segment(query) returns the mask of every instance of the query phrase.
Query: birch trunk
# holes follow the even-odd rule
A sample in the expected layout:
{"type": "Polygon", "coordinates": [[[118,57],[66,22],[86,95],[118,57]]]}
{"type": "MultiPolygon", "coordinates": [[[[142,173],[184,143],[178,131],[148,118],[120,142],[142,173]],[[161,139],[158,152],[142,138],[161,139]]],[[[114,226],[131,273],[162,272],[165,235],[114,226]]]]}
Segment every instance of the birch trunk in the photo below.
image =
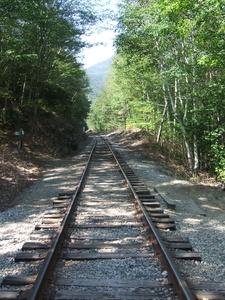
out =
{"type": "MultiPolygon", "coordinates": [[[[157,139],[157,143],[161,142],[160,141],[162,131],[163,125],[164,122],[167,109],[168,103],[166,96],[164,96],[165,103],[162,117],[160,123],[159,129],[158,130],[157,139]]],[[[165,89],[165,86],[164,87],[165,89]]]]}
{"type": "Polygon", "coordinates": [[[193,171],[193,175],[196,177],[198,175],[199,167],[199,161],[198,146],[197,137],[198,136],[194,135],[194,162],[193,171]]]}
{"type": "MultiPolygon", "coordinates": [[[[193,175],[193,176],[197,176],[198,175],[199,167],[199,157],[198,146],[198,142],[196,132],[196,126],[194,131],[193,138],[193,146],[194,150],[193,152],[194,156],[193,175]]],[[[194,120],[198,119],[197,118],[196,110],[197,106],[196,101],[196,96],[195,98],[197,88],[196,87],[196,64],[194,54],[192,54],[192,58],[193,66],[192,70],[193,82],[193,111],[194,120]]],[[[194,42],[194,37],[192,37],[192,38],[194,42]]],[[[195,51],[192,52],[195,53],[195,51]]]]}

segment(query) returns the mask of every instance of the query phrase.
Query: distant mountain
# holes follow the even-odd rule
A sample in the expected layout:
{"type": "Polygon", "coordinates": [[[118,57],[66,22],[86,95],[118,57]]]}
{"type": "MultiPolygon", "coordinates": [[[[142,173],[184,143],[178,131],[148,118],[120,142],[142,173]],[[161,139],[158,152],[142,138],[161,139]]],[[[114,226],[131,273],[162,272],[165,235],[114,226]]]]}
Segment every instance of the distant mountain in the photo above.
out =
{"type": "Polygon", "coordinates": [[[104,88],[104,84],[106,79],[107,72],[113,60],[113,56],[105,61],[99,63],[95,65],[90,67],[86,69],[89,78],[90,84],[92,91],[89,95],[89,100],[92,102],[94,102],[100,93],[103,88],[104,88]]]}

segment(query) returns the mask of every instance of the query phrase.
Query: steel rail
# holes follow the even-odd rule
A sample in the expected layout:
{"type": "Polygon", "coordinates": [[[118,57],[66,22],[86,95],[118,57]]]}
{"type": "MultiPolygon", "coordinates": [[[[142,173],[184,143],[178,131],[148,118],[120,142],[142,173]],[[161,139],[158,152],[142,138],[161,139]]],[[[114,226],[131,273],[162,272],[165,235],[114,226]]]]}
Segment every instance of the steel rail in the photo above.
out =
{"type": "Polygon", "coordinates": [[[123,175],[129,187],[141,210],[150,229],[153,236],[156,241],[155,247],[156,247],[166,268],[169,272],[170,276],[172,273],[172,281],[169,277],[169,279],[174,286],[175,284],[175,289],[177,292],[180,300],[181,299],[190,300],[194,300],[195,298],[191,292],[187,284],[182,277],[178,269],[175,264],[173,259],[168,249],[162,239],[162,238],[159,233],[147,212],[145,208],[134,189],[122,167],[115,154],[111,146],[107,140],[103,137],[111,152],[123,175]]]}
{"type": "Polygon", "coordinates": [[[50,283],[51,279],[49,277],[51,274],[57,261],[58,256],[59,252],[62,247],[71,216],[74,209],[76,205],[78,196],[83,186],[87,172],[89,168],[92,156],[97,143],[96,139],[95,141],[85,167],[78,184],[76,189],[73,195],[70,203],[66,210],[65,215],[57,231],[53,242],[47,254],[40,271],[33,285],[27,298],[29,300],[39,300],[43,299],[46,293],[46,286],[50,283]]]}

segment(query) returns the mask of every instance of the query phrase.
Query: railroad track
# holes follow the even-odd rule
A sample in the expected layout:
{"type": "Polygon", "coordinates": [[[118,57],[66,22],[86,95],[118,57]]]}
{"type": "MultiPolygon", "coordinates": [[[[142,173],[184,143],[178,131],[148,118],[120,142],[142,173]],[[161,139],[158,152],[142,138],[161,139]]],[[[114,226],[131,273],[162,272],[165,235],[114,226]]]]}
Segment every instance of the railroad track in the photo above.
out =
{"type": "Polygon", "coordinates": [[[6,276],[2,282],[2,286],[7,288],[1,290],[0,299],[108,299],[203,299],[206,294],[190,290],[177,269],[174,262],[173,258],[191,259],[200,260],[200,256],[192,251],[192,247],[187,238],[174,238],[162,235],[163,230],[176,230],[176,225],[172,219],[164,213],[154,196],[138,178],[118,153],[102,138],[98,138],[92,150],[83,174],[75,191],[61,194],[54,202],[53,209],[46,214],[41,224],[37,225],[30,241],[24,244],[21,252],[15,258],[16,262],[34,262],[37,266],[38,272],[29,276],[6,276]],[[16,285],[22,287],[16,289],[16,285]]]}

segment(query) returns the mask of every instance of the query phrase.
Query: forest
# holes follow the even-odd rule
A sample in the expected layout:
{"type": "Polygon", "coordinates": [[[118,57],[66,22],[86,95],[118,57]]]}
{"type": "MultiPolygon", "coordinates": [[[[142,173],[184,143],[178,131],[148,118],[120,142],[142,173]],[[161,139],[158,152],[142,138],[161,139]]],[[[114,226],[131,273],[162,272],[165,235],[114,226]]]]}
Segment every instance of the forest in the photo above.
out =
{"type": "Polygon", "coordinates": [[[12,127],[18,129],[24,127],[30,130],[30,125],[35,126],[37,121],[54,115],[71,124],[77,126],[85,120],[90,105],[87,95],[89,87],[86,73],[78,59],[81,49],[87,45],[82,41],[82,37],[97,20],[91,1],[75,0],[35,0],[31,1],[23,0],[1,0],[0,5],[0,67],[1,71],[0,82],[0,100],[1,111],[0,115],[1,129],[12,127]]]}
{"type": "MultiPolygon", "coordinates": [[[[160,146],[166,153],[186,166],[192,176],[197,176],[202,169],[214,175],[221,181],[225,182],[225,75],[224,71],[225,61],[225,0],[127,0],[119,1],[117,21],[117,37],[115,41],[116,53],[104,88],[90,109],[88,94],[90,90],[87,74],[79,60],[80,51],[87,46],[82,38],[100,19],[105,25],[104,14],[98,15],[101,9],[96,5],[98,1],[74,0],[1,0],[0,5],[0,67],[1,71],[0,82],[0,136],[10,127],[11,131],[21,128],[35,132],[35,126],[39,123],[44,124],[43,119],[51,120],[60,119],[61,124],[68,123],[74,128],[82,127],[87,117],[89,128],[101,133],[110,132],[118,128],[122,130],[139,128],[145,132],[149,141],[160,146]]],[[[57,123],[50,123],[52,130],[58,127],[57,123]]]]}
{"type": "Polygon", "coordinates": [[[104,89],[95,101],[88,118],[89,127],[102,133],[106,133],[118,128],[123,129],[139,128],[145,131],[150,142],[158,144],[169,155],[183,163],[193,177],[198,175],[201,170],[207,171],[221,181],[225,182],[225,116],[224,112],[225,102],[225,4],[223,0],[124,0],[119,6],[116,46],[117,52],[114,60],[104,89]]]}

